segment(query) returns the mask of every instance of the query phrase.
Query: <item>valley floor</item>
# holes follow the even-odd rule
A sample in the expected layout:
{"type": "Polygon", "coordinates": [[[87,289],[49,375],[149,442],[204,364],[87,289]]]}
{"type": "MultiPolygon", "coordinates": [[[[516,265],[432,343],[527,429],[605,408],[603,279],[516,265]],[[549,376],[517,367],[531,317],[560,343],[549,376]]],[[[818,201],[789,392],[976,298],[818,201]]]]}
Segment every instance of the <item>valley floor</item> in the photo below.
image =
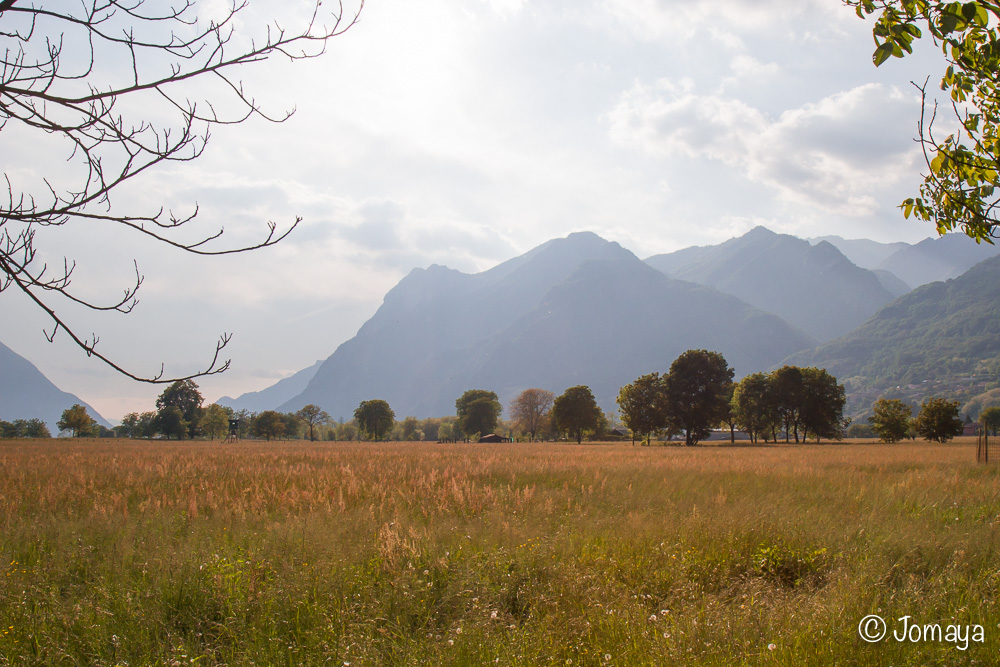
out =
{"type": "Polygon", "coordinates": [[[625,665],[921,665],[994,664],[1000,651],[1000,464],[976,465],[974,439],[943,445],[923,443],[632,447],[629,443],[578,446],[574,444],[168,443],[57,440],[0,442],[0,664],[625,665]],[[885,637],[874,643],[860,635],[880,630],[872,614],[885,620],[885,637]]]}

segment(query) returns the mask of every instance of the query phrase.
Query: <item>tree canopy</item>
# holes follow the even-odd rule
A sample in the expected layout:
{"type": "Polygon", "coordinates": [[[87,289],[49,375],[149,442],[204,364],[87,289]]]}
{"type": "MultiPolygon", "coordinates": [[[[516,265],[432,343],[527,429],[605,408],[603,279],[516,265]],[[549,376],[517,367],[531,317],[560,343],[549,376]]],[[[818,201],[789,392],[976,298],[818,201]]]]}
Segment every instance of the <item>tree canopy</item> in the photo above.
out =
{"type": "Polygon", "coordinates": [[[555,396],[553,392],[537,388],[529,388],[521,392],[509,405],[510,417],[522,430],[530,435],[530,439],[534,440],[537,432],[541,427],[553,403],[555,396]]]}
{"type": "MultiPolygon", "coordinates": [[[[198,214],[198,206],[175,212],[153,203],[129,208],[120,204],[129,197],[113,197],[155,168],[196,160],[205,150],[212,128],[256,118],[280,123],[292,113],[268,113],[237,78],[244,67],[278,56],[294,60],[322,55],[328,41],[352,26],[358,17],[343,16],[343,5],[333,2],[333,12],[324,15],[317,0],[294,30],[275,23],[255,26],[248,0],[220,4],[187,0],[174,4],[142,0],[124,3],[113,0],[86,0],[54,3],[1,0],[0,33],[5,42],[0,72],[0,131],[31,146],[36,164],[18,163],[4,173],[7,195],[0,199],[0,292],[12,287],[44,312],[53,328],[45,334],[51,341],[61,329],[84,351],[132,379],[168,383],[163,370],[152,376],[131,373],[98,349],[98,336],[82,337],[66,317],[66,306],[127,313],[137,305],[136,294],[144,280],[136,263],[134,281],[120,294],[104,302],[71,285],[76,262],[67,257],[62,269],[55,269],[37,230],[46,228],[45,240],[55,238],[67,223],[109,227],[181,252],[217,256],[276,244],[299,223],[299,217],[281,230],[271,221],[261,241],[237,248],[220,247],[215,241],[223,234],[221,225],[195,236],[185,228],[198,214]]],[[[187,378],[227,370],[219,355],[231,337],[223,333],[209,364],[187,378]]]]}
{"type": "Polygon", "coordinates": [[[83,437],[97,435],[97,422],[90,416],[85,407],[79,404],[75,404],[71,407],[63,412],[60,419],[57,423],[57,427],[61,430],[67,430],[72,432],[73,437],[83,437]]]}
{"type": "Polygon", "coordinates": [[[300,419],[308,425],[310,441],[315,441],[315,426],[319,424],[327,424],[331,422],[332,418],[327,412],[316,405],[312,404],[308,404],[298,411],[296,414],[300,419]]]}
{"type": "Polygon", "coordinates": [[[354,412],[354,416],[358,423],[358,427],[360,431],[377,442],[385,437],[391,430],[394,424],[395,415],[388,403],[380,399],[362,401],[358,408],[354,412]]]}
{"type": "Polygon", "coordinates": [[[666,426],[666,418],[663,402],[663,378],[657,373],[651,373],[640,377],[620,389],[617,400],[624,425],[633,433],[646,440],[666,426]]]}
{"type": "Polygon", "coordinates": [[[948,64],[939,87],[950,96],[953,113],[958,121],[958,130],[941,140],[935,135],[934,124],[937,118],[937,103],[928,109],[926,82],[921,88],[923,103],[918,129],[927,169],[919,196],[906,199],[901,206],[905,215],[933,222],[941,235],[957,228],[978,241],[993,242],[997,231],[1000,177],[1000,13],[1000,3],[991,1],[951,2],[940,0],[844,0],[862,17],[878,14],[873,31],[876,46],[872,61],[879,67],[891,57],[901,58],[912,52],[914,40],[929,36],[941,49],[948,64]]]}
{"type": "Polygon", "coordinates": [[[456,401],[457,426],[467,437],[477,434],[484,435],[495,432],[503,408],[496,393],[492,391],[477,389],[465,391],[456,401]]]}
{"type": "Polygon", "coordinates": [[[899,399],[890,399],[880,398],[873,405],[873,414],[867,419],[882,442],[894,443],[903,439],[909,430],[912,408],[899,399]]]}
{"type": "MultiPolygon", "coordinates": [[[[187,425],[189,435],[193,437],[196,433],[201,416],[203,398],[196,383],[191,379],[175,381],[165,389],[156,400],[157,411],[162,415],[167,408],[175,408],[179,411],[181,420],[187,425]]],[[[172,429],[176,428],[176,419],[172,414],[168,419],[172,429]]]]}
{"type": "Polygon", "coordinates": [[[959,416],[959,409],[960,405],[958,401],[952,401],[942,398],[930,398],[921,405],[915,424],[917,433],[929,441],[934,441],[943,443],[963,433],[963,423],[959,416]]]}
{"type": "Polygon", "coordinates": [[[727,397],[734,372],[720,353],[703,350],[688,350],[673,362],[664,381],[663,400],[668,421],[685,432],[685,443],[690,446],[709,435],[713,426],[721,423],[728,409],[727,397]]]}
{"type": "Polygon", "coordinates": [[[595,431],[598,427],[603,416],[589,387],[584,385],[568,388],[562,395],[554,399],[552,413],[558,429],[570,433],[580,444],[585,433],[595,431]]]}

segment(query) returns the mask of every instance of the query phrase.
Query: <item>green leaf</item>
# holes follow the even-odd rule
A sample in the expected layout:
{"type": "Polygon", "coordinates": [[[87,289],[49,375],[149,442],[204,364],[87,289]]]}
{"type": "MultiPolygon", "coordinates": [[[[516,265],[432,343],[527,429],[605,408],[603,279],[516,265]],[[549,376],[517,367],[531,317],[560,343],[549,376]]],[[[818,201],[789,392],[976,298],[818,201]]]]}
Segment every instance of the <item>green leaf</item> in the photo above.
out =
{"type": "Polygon", "coordinates": [[[884,63],[893,54],[894,46],[891,42],[885,42],[876,49],[873,55],[873,61],[876,67],[877,67],[884,63]]]}

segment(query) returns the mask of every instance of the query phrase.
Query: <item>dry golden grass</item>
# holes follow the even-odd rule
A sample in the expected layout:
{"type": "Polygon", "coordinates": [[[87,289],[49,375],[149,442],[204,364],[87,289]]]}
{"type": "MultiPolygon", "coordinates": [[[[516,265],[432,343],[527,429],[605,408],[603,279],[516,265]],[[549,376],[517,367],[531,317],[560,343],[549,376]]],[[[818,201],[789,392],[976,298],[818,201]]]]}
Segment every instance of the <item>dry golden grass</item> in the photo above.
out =
{"type": "Polygon", "coordinates": [[[988,664],[998,651],[1000,484],[996,466],[976,466],[974,442],[749,446],[643,447],[618,444],[236,443],[159,443],[107,441],[0,442],[0,563],[9,565],[0,574],[0,664],[189,664],[299,664],[717,664],[988,664]],[[961,651],[951,642],[862,642],[856,624],[867,614],[984,626],[984,638],[961,651]]]}

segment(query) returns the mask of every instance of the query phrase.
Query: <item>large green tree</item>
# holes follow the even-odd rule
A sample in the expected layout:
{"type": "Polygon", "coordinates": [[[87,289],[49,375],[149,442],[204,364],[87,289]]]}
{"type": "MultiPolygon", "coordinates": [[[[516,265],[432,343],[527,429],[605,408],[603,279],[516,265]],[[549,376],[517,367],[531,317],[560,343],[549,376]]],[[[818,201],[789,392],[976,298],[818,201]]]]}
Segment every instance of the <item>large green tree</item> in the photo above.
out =
{"type": "Polygon", "coordinates": [[[958,131],[949,130],[944,140],[937,137],[933,126],[937,115],[937,105],[927,102],[927,85],[922,86],[923,104],[918,129],[927,169],[919,195],[902,202],[903,213],[934,223],[940,234],[959,228],[975,240],[991,242],[997,230],[1000,177],[1000,1],[949,2],[940,0],[844,0],[862,17],[877,15],[873,30],[876,47],[872,58],[877,67],[892,57],[902,57],[911,52],[914,40],[929,36],[941,49],[947,64],[939,86],[950,98],[956,118],[958,131]]]}
{"type": "Polygon", "coordinates": [[[799,443],[799,427],[801,423],[806,389],[804,375],[801,367],[785,365],[771,373],[770,380],[778,416],[785,429],[785,442],[789,442],[790,437],[794,435],[795,442],[799,443]]]}
{"type": "Polygon", "coordinates": [[[656,433],[667,426],[663,397],[664,383],[658,372],[641,376],[631,383],[621,388],[617,398],[619,409],[623,423],[634,434],[647,441],[656,433]]]}
{"type": "Polygon", "coordinates": [[[842,439],[845,427],[843,413],[846,402],[845,388],[831,375],[826,370],[809,367],[802,369],[802,379],[803,393],[800,414],[800,419],[805,432],[817,438],[842,439]]]}
{"type": "Polygon", "coordinates": [[[943,443],[963,433],[963,423],[959,415],[959,409],[960,405],[958,401],[952,401],[942,398],[930,398],[923,403],[916,419],[916,432],[929,441],[934,441],[943,443]]]}
{"type": "Polygon", "coordinates": [[[386,401],[380,399],[364,400],[354,412],[354,416],[358,423],[359,430],[366,435],[377,442],[386,436],[393,427],[395,419],[394,413],[386,401]]]}
{"type": "Polygon", "coordinates": [[[746,432],[753,443],[762,437],[766,440],[769,436],[775,436],[779,421],[777,406],[769,375],[759,372],[744,377],[736,386],[733,394],[731,407],[737,423],[746,432]]]}
{"type": "Polygon", "coordinates": [[[596,430],[600,424],[603,415],[589,387],[584,385],[568,388],[562,395],[554,399],[552,410],[552,414],[558,429],[568,433],[580,444],[585,434],[596,430]]]}
{"type": "Polygon", "coordinates": [[[187,425],[189,430],[188,435],[193,437],[197,431],[198,424],[200,420],[203,398],[196,383],[192,379],[176,381],[168,386],[156,400],[157,411],[161,413],[165,408],[176,408],[180,411],[182,418],[187,425]]]}
{"type": "Polygon", "coordinates": [[[524,432],[528,433],[531,440],[534,440],[538,431],[542,426],[547,415],[554,402],[555,396],[553,392],[538,388],[524,389],[511,403],[509,409],[511,420],[524,432]]]}
{"type": "Polygon", "coordinates": [[[92,436],[97,434],[97,423],[87,412],[86,408],[79,404],[75,404],[71,407],[63,412],[60,419],[57,423],[57,427],[61,430],[66,430],[71,431],[74,437],[83,437],[92,436]]]}
{"type": "Polygon", "coordinates": [[[712,427],[722,422],[728,409],[729,386],[735,373],[720,353],[704,350],[688,350],[673,362],[664,381],[664,408],[667,420],[685,432],[685,444],[691,446],[710,434],[712,427]]]}
{"type": "Polygon", "coordinates": [[[880,398],[873,405],[873,414],[867,419],[882,442],[894,443],[903,439],[906,435],[909,428],[912,411],[911,407],[899,399],[892,399],[880,398]]]}
{"type": "Polygon", "coordinates": [[[457,427],[467,436],[472,436],[476,434],[485,435],[495,432],[503,408],[495,392],[481,389],[473,389],[465,392],[456,401],[457,427]]]}
{"type": "Polygon", "coordinates": [[[282,413],[272,410],[268,410],[260,413],[254,418],[254,430],[257,435],[265,437],[268,441],[283,437],[287,432],[287,421],[282,413]]]}
{"type": "Polygon", "coordinates": [[[165,406],[156,413],[155,423],[155,427],[157,431],[168,439],[175,437],[179,440],[189,437],[190,433],[191,425],[184,417],[183,413],[180,408],[173,406],[165,406]]]}

